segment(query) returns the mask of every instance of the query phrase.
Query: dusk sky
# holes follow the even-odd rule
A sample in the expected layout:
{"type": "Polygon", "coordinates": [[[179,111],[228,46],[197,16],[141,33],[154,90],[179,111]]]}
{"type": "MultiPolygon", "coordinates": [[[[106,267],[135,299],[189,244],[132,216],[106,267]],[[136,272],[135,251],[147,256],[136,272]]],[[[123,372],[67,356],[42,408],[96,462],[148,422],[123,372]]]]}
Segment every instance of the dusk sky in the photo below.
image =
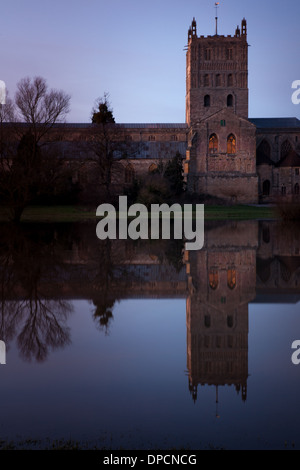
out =
{"type": "MultiPolygon", "coordinates": [[[[2,2],[0,25],[1,51],[0,80],[4,80],[10,96],[14,96],[17,82],[24,77],[42,76],[46,79],[50,88],[62,89],[71,95],[71,110],[67,122],[90,122],[91,110],[97,98],[108,92],[116,121],[126,123],[180,123],[185,121],[185,53],[184,48],[187,43],[187,33],[193,17],[197,20],[197,35],[213,35],[215,27],[215,2],[211,0],[155,0],[149,1],[93,0],[52,0],[47,2],[34,0],[11,0],[2,2]]],[[[292,90],[291,85],[294,80],[300,80],[299,48],[300,44],[300,0],[220,0],[219,15],[219,34],[232,35],[244,16],[247,20],[249,49],[249,117],[300,117],[300,105],[294,105],[291,100],[292,90]]]]}

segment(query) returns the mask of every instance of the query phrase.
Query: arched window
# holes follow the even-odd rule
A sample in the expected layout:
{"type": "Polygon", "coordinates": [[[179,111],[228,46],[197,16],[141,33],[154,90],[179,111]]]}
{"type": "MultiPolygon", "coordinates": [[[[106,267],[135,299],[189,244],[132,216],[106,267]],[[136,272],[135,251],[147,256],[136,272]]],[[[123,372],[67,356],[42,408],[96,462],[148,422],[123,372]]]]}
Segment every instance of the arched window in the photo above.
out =
{"type": "Polygon", "coordinates": [[[227,107],[233,107],[233,95],[231,94],[230,93],[227,97],[227,107]]]}
{"type": "Polygon", "coordinates": [[[281,159],[285,158],[289,153],[292,149],[292,147],[289,141],[290,140],[286,140],[282,143],[281,147],[281,151],[280,155],[281,159]]]}
{"type": "Polygon", "coordinates": [[[130,164],[128,164],[125,168],[125,183],[132,183],[134,179],[135,175],[135,172],[133,166],[130,164]]]}
{"type": "Polygon", "coordinates": [[[204,318],[204,324],[206,328],[209,328],[211,325],[211,319],[210,315],[205,315],[204,318]]]}
{"type": "Polygon", "coordinates": [[[205,74],[204,79],[204,87],[209,87],[210,83],[209,76],[208,74],[205,74]]]}
{"type": "Polygon", "coordinates": [[[234,327],[233,326],[233,317],[232,315],[228,315],[227,318],[227,326],[230,328],[234,327]]]}
{"type": "Polygon", "coordinates": [[[264,159],[270,159],[271,157],[271,148],[269,143],[267,140],[263,139],[261,143],[259,145],[257,149],[257,160],[261,160],[264,161],[264,159]]]}
{"type": "Polygon", "coordinates": [[[215,290],[218,286],[219,281],[218,276],[218,271],[214,270],[211,270],[209,273],[209,284],[211,289],[215,290]]]}
{"type": "Polygon", "coordinates": [[[269,196],[270,194],[270,182],[269,180],[265,180],[263,183],[263,195],[265,196],[269,196]]]}
{"type": "Polygon", "coordinates": [[[205,95],[204,98],[204,107],[210,107],[210,95],[205,95]]]}
{"type": "Polygon", "coordinates": [[[264,227],[262,232],[262,236],[264,243],[267,243],[267,245],[270,241],[270,232],[269,227],[264,227]]]}
{"type": "Polygon", "coordinates": [[[158,171],[158,167],[157,164],[153,163],[149,166],[148,172],[149,170],[149,173],[152,173],[158,171]]]}
{"type": "Polygon", "coordinates": [[[286,195],[286,186],[283,184],[281,188],[281,193],[282,195],[286,195]]]}
{"type": "Polygon", "coordinates": [[[220,87],[221,85],[221,76],[222,75],[218,74],[216,76],[216,86],[220,87]]]}
{"type": "Polygon", "coordinates": [[[227,78],[227,85],[228,87],[233,86],[233,75],[231,74],[229,74],[227,78]]]}
{"type": "Polygon", "coordinates": [[[214,154],[218,153],[218,136],[217,138],[216,134],[212,134],[209,139],[209,152],[210,154],[214,154]]]}
{"type": "Polygon", "coordinates": [[[236,270],[231,268],[232,269],[228,269],[227,274],[227,283],[228,287],[232,290],[236,287],[236,270]]]}
{"type": "Polygon", "coordinates": [[[232,134],[230,134],[227,139],[227,153],[230,154],[235,154],[236,152],[236,140],[234,135],[232,134]]]}
{"type": "Polygon", "coordinates": [[[294,193],[295,195],[299,195],[299,185],[297,182],[294,187],[294,193]]]}

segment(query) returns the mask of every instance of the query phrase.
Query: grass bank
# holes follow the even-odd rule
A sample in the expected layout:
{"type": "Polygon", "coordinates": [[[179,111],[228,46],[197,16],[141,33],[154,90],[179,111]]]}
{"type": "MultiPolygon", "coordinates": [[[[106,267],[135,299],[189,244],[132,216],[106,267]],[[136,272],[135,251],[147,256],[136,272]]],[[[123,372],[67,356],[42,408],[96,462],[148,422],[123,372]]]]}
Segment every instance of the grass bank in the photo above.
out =
{"type": "Polygon", "coordinates": [[[211,206],[207,205],[205,208],[205,219],[210,220],[241,220],[274,219],[279,218],[275,208],[271,206],[249,206],[245,205],[225,206],[211,206]]]}
{"type": "MultiPolygon", "coordinates": [[[[55,223],[80,222],[97,221],[96,213],[96,209],[87,208],[80,206],[31,206],[26,208],[21,218],[21,222],[28,223],[32,222],[39,223],[55,223]]],[[[233,206],[223,206],[205,205],[205,220],[233,220],[268,219],[274,219],[278,217],[274,207],[237,205],[233,206]]],[[[9,216],[7,210],[1,206],[0,211],[0,221],[5,222],[9,220],[9,216]]]]}

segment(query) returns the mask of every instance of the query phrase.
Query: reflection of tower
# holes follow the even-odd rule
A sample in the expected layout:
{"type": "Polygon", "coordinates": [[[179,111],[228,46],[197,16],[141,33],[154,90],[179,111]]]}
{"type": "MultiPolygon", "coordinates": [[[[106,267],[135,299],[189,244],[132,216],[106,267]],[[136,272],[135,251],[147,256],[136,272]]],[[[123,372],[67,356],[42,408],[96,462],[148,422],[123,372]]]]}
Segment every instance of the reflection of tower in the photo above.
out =
{"type": "Polygon", "coordinates": [[[238,393],[241,392],[242,401],[246,400],[247,392],[248,362],[248,303],[255,298],[257,231],[257,223],[247,223],[241,222],[212,228],[206,227],[205,234],[205,246],[201,251],[186,253],[187,270],[189,277],[190,294],[187,300],[187,364],[189,376],[189,388],[193,398],[196,402],[198,385],[214,385],[218,393],[217,387],[224,385],[233,385],[238,393]]]}

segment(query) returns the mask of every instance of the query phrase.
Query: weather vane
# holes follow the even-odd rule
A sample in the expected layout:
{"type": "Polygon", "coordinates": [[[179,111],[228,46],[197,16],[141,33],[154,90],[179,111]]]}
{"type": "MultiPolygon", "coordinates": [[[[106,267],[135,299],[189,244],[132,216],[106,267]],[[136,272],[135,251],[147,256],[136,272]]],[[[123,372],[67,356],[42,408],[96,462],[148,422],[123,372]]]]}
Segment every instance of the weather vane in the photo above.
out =
{"type": "Polygon", "coordinates": [[[216,37],[218,34],[218,28],[217,30],[218,24],[218,14],[219,2],[215,2],[215,6],[216,14],[215,18],[216,22],[216,37]]]}

